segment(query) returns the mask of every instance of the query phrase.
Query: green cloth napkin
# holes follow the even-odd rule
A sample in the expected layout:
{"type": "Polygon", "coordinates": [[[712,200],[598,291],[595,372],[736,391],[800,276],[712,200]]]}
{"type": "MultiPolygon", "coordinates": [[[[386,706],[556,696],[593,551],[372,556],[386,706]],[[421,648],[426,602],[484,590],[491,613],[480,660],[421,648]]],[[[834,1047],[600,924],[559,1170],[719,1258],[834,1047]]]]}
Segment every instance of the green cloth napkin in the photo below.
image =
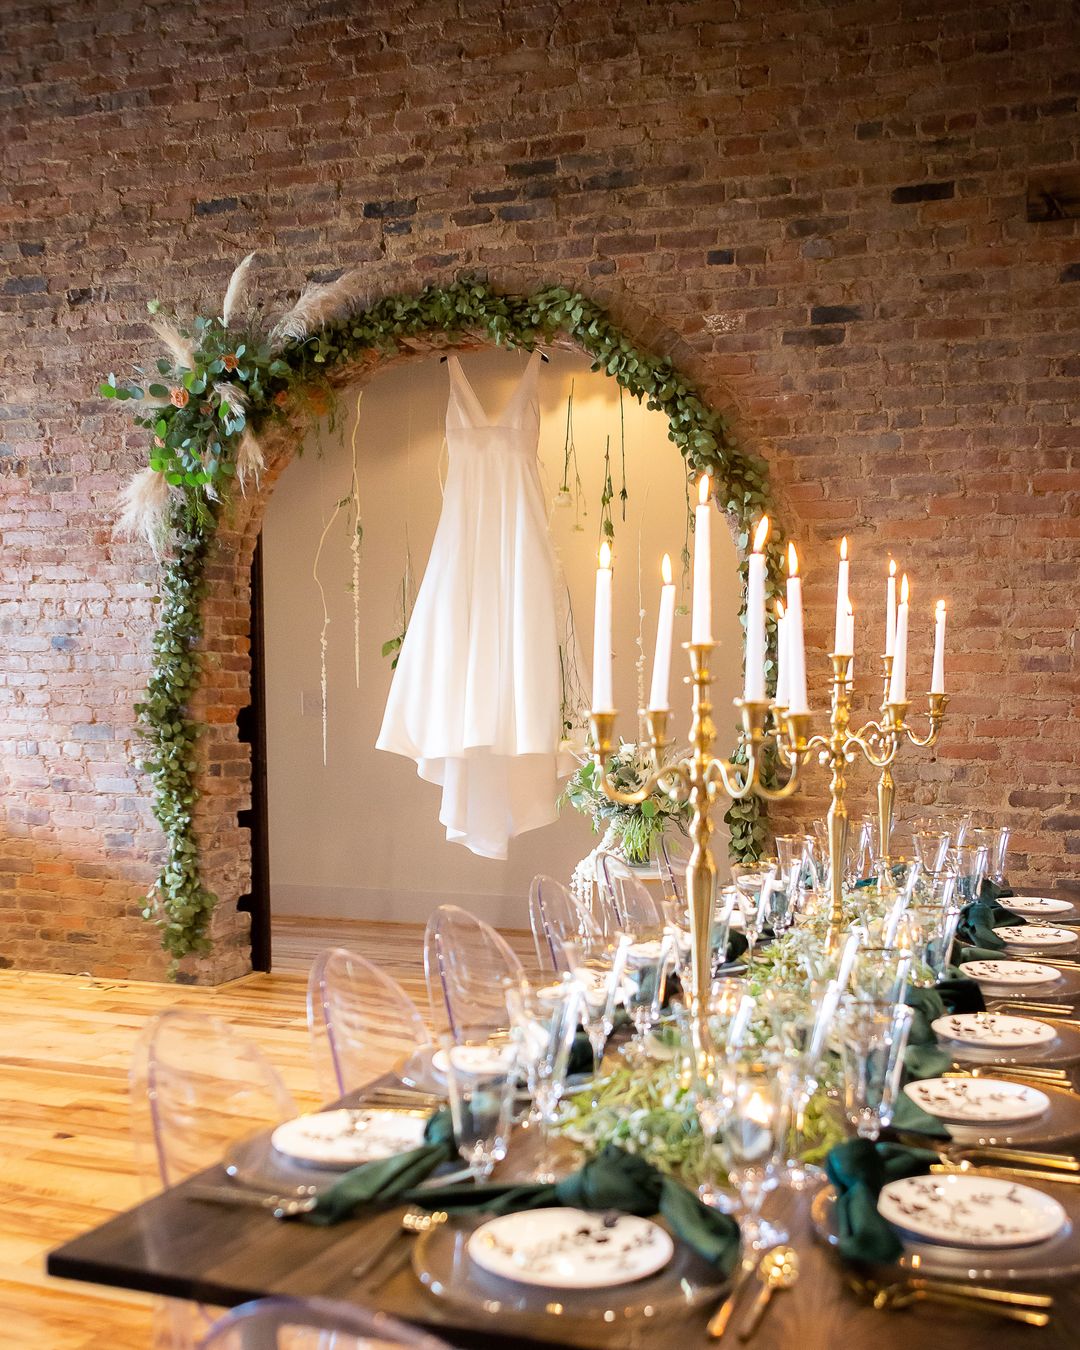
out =
{"type": "Polygon", "coordinates": [[[925,1174],[938,1156],[930,1151],[854,1138],[835,1146],[826,1157],[826,1172],[836,1191],[836,1217],[840,1253],[845,1259],[871,1263],[890,1263],[902,1254],[902,1245],[894,1229],[878,1212],[877,1201],[882,1187],[889,1182],[907,1177],[925,1174]]]}
{"type": "Polygon", "coordinates": [[[554,1184],[528,1183],[465,1184],[436,1188],[426,1187],[403,1198],[426,1209],[452,1212],[483,1211],[499,1214],[561,1205],[590,1210],[611,1210],[648,1217],[658,1213],[680,1239],[727,1277],[738,1261],[740,1237],[737,1224],[728,1216],[706,1206],[691,1192],[641,1158],[610,1144],[578,1171],[554,1184]]]}
{"type": "MultiPolygon", "coordinates": [[[[1005,946],[1004,940],[994,932],[995,927],[1025,924],[1025,920],[994,899],[980,899],[964,905],[956,933],[956,940],[964,950],[969,947],[978,947],[998,956],[1005,946]]],[[[972,959],[967,956],[965,951],[963,959],[972,959]]]]}
{"type": "Polygon", "coordinates": [[[349,1218],[359,1207],[396,1201],[426,1178],[442,1163],[454,1160],[457,1156],[453,1139],[450,1112],[444,1109],[432,1116],[425,1129],[425,1143],[417,1148],[379,1161],[367,1163],[350,1170],[319,1196],[313,1209],[301,1217],[307,1222],[321,1226],[332,1225],[349,1218]]]}
{"type": "MultiPolygon", "coordinates": [[[[948,1012],[979,1011],[985,1006],[977,983],[964,977],[951,975],[932,988],[924,988],[908,985],[904,1001],[913,1008],[914,1015],[904,1062],[904,1082],[940,1076],[952,1065],[952,1056],[938,1045],[931,1023],[948,1012]]],[[[897,1131],[923,1134],[929,1137],[948,1139],[949,1133],[942,1121],[926,1112],[901,1090],[896,1103],[891,1128],[897,1131]]]]}
{"type": "Polygon", "coordinates": [[[988,900],[997,900],[1015,895],[1015,891],[1006,883],[1000,884],[993,882],[988,878],[983,881],[978,897],[979,901],[988,900]]]}

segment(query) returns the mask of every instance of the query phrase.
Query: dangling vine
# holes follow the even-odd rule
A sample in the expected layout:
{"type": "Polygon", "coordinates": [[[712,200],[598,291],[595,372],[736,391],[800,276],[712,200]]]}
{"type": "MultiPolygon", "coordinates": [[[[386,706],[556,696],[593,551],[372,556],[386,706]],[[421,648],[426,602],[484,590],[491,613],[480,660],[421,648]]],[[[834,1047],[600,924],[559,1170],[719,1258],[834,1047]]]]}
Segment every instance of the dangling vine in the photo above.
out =
{"type": "MultiPolygon", "coordinates": [[[[744,555],[750,529],[764,511],[775,519],[764,461],[739,446],[724,422],[668,361],[637,348],[593,301],[564,287],[552,286],[529,296],[499,294],[484,282],[464,279],[414,295],[386,297],[363,309],[353,309],[363,278],[353,274],[308,289],[268,333],[238,316],[251,262],[248,257],[234,275],[220,317],[198,316],[188,328],[157,315],[154,326],[169,355],[156,363],[157,377],[148,382],[141,370],[127,383],[112,376],[100,387],[104,397],[138,403],[137,422],[149,431],[148,466],[137,474],[125,495],[123,527],[144,534],[164,553],[162,603],[147,695],[136,711],[147,748],[143,764],[154,786],[154,814],[165,835],[167,856],[145,911],[161,925],[163,944],[175,959],[208,949],[207,930],[215,899],[202,885],[193,812],[199,796],[197,747],[200,729],[189,708],[199,682],[205,566],[221,512],[236,480],[257,479],[264,459],[255,435],[268,420],[308,408],[316,416],[326,411],[326,390],[366,353],[393,356],[407,340],[442,335],[449,341],[469,337],[530,349],[565,333],[592,358],[592,365],[669,420],[669,436],[683,458],[688,476],[710,473],[717,505],[735,520],[744,555]]],[[[727,812],[733,858],[758,857],[765,835],[761,806],[754,798],[727,812]]],[[[770,595],[780,595],[782,533],[775,529],[768,548],[770,595]]],[[[406,578],[402,620],[407,621],[409,582],[406,578]]],[[[562,491],[571,489],[565,467],[562,491]]]]}

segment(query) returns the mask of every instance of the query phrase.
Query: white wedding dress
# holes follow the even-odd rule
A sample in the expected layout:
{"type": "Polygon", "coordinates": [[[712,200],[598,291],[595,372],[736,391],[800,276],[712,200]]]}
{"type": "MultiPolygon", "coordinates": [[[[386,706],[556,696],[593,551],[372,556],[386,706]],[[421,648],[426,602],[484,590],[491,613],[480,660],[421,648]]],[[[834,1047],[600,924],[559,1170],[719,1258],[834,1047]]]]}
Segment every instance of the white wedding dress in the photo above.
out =
{"type": "Polygon", "coordinates": [[[441,515],[394,678],[376,746],[415,759],[420,777],[443,786],[440,820],[449,838],[481,856],[505,860],[509,839],[555,820],[558,777],[573,770],[573,757],[559,754],[562,696],[556,565],[536,456],[539,433],[538,354],[534,352],[508,405],[498,418],[490,421],[454,355],[449,356],[450,393],[446,424],[449,464],[441,515]]]}

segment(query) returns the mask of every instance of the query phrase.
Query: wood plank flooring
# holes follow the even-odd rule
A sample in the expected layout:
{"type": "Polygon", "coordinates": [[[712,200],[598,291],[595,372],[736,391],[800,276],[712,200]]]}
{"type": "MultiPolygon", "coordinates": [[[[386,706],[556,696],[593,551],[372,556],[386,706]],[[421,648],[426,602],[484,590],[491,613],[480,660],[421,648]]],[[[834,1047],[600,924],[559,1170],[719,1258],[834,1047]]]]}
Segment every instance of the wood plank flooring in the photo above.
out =
{"type": "MultiPolygon", "coordinates": [[[[138,1201],[142,1194],[129,1134],[127,1073],[135,1041],[149,1016],[176,1006],[220,1015],[264,1049],[304,1108],[318,1104],[309,1056],[305,1011],[306,973],[313,955],[327,945],[346,945],[376,960],[404,983],[421,1009],[426,1009],[419,926],[306,920],[275,926],[276,959],[285,972],[251,976],[214,989],[0,971],[0,1345],[6,1350],[142,1350],[150,1344],[150,1301],[142,1296],[52,1280],[43,1273],[44,1254],[52,1247],[138,1201]]],[[[528,934],[510,936],[523,958],[532,952],[528,934]]]]}

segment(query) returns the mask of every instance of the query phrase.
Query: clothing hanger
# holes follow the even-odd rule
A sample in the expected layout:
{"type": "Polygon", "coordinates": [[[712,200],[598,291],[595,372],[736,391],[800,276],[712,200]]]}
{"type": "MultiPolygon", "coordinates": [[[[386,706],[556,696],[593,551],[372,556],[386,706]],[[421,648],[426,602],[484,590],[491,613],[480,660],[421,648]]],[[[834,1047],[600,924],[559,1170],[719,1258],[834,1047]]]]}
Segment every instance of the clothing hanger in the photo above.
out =
{"type": "MultiPolygon", "coordinates": [[[[550,358],[544,351],[540,351],[541,360],[546,364],[550,363],[550,358]]],[[[445,355],[440,358],[440,363],[446,363],[449,356],[445,355]]]]}

